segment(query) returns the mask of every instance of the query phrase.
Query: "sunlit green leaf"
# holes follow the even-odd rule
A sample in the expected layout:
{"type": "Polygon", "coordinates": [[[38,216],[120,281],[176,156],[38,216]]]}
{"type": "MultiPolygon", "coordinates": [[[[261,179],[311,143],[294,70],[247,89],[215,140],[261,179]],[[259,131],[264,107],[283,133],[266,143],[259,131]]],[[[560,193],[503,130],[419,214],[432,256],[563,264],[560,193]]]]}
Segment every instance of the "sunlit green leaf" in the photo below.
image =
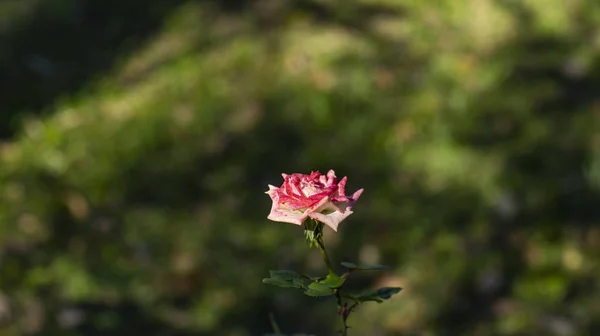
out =
{"type": "Polygon", "coordinates": [[[331,273],[327,275],[327,276],[324,280],[320,281],[320,283],[325,284],[329,287],[332,288],[337,288],[341,287],[344,283],[345,279],[340,277],[336,274],[335,273],[331,273]]]}
{"type": "Polygon", "coordinates": [[[327,296],[334,295],[334,290],[331,288],[326,284],[318,282],[314,282],[309,285],[307,290],[305,292],[306,295],[318,297],[321,296],[327,296]]]}

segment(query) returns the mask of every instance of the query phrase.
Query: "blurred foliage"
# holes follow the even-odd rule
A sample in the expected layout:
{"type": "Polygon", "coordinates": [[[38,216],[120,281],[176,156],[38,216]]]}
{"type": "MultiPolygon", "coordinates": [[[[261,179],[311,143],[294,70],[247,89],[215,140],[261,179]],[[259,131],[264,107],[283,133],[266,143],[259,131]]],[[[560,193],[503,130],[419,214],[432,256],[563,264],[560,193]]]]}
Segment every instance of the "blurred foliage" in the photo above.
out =
{"type": "Polygon", "coordinates": [[[328,302],[261,283],[270,268],[296,269],[316,273],[322,267],[317,250],[308,252],[299,227],[266,221],[270,203],[266,184],[280,184],[280,173],[335,169],[339,177],[349,175],[349,190],[366,188],[353,216],[341,226],[339,234],[326,233],[333,260],[396,265],[382,275],[369,273],[350,279],[347,286],[399,286],[405,290],[384,304],[362,306],[350,320],[352,335],[591,335],[600,334],[600,131],[600,3],[594,0],[458,1],[373,0],[147,1],[4,0],[0,5],[0,131],[3,141],[0,150],[0,335],[259,335],[272,332],[268,316],[273,311],[283,333],[333,334],[336,320],[328,302]]]}

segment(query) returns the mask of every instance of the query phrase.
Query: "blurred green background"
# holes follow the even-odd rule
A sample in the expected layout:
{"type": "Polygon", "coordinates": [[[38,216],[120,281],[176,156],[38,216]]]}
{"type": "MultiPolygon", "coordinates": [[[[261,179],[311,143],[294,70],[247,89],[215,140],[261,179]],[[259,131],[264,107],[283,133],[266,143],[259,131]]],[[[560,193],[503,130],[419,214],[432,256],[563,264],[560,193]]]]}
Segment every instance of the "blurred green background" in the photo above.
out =
{"type": "Polygon", "coordinates": [[[382,304],[364,304],[350,320],[352,335],[600,335],[600,2],[593,0],[467,0],[447,1],[387,0],[203,0],[1,0],[0,9],[0,335],[260,335],[271,332],[268,315],[272,311],[283,331],[332,335],[338,327],[333,303],[260,283],[270,269],[284,268],[318,274],[324,270],[318,251],[306,248],[301,227],[266,220],[270,207],[266,184],[281,185],[281,173],[335,170],[338,176],[349,176],[348,191],[366,188],[352,215],[336,234],[326,233],[333,260],[393,264],[389,272],[368,273],[351,278],[349,287],[401,286],[405,290],[382,304]]]}

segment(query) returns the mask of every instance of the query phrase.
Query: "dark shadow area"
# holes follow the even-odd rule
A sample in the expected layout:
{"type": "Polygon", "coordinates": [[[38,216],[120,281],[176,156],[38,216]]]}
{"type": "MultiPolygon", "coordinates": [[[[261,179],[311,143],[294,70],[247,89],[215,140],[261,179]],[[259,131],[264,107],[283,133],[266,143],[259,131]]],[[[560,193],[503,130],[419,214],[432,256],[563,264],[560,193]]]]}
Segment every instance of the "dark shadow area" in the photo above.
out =
{"type": "MultiPolygon", "coordinates": [[[[85,84],[105,74],[119,60],[125,58],[161,27],[164,19],[176,8],[188,0],[158,0],[144,1],[138,0],[124,1],[110,0],[104,1],[92,0],[70,1],[46,0],[32,6],[22,20],[17,20],[0,37],[0,71],[3,75],[0,79],[1,104],[0,109],[0,139],[9,138],[15,131],[22,113],[41,114],[49,113],[55,101],[63,96],[75,94],[85,88],[85,84]]],[[[259,20],[267,23],[263,28],[272,27],[268,23],[281,22],[281,16],[287,17],[289,13],[305,12],[323,23],[337,23],[347,28],[358,29],[364,28],[369,19],[376,16],[397,14],[384,6],[347,4],[347,14],[340,16],[334,7],[311,1],[299,0],[283,6],[284,11],[271,12],[252,5],[251,1],[229,1],[207,1],[219,12],[234,14],[253,13],[259,20]]]]}
{"type": "Polygon", "coordinates": [[[24,112],[40,114],[47,113],[56,99],[66,94],[73,94],[84,88],[87,82],[105,73],[118,60],[134,50],[161,27],[163,19],[174,9],[186,0],[121,1],[113,0],[102,1],[94,0],[60,1],[46,0],[33,7],[23,20],[15,23],[0,38],[0,74],[0,91],[2,95],[0,109],[0,138],[10,137],[15,131],[15,117],[24,112]]]}

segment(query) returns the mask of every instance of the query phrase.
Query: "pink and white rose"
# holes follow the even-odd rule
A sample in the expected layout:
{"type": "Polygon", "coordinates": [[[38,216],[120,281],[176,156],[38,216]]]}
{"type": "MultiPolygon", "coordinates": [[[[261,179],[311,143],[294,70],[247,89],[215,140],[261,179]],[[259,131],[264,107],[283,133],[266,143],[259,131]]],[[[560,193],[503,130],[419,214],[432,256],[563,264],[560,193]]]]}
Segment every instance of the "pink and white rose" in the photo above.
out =
{"type": "Polygon", "coordinates": [[[348,197],[345,192],[347,177],[342,178],[338,183],[334,170],[330,170],[326,175],[322,175],[317,171],[307,175],[298,173],[290,174],[282,174],[284,182],[280,188],[270,185],[267,193],[273,201],[271,211],[267,218],[273,221],[302,225],[305,220],[310,217],[324,223],[337,232],[338,224],[353,213],[352,208],[362,193],[364,189],[360,189],[348,197]]]}

